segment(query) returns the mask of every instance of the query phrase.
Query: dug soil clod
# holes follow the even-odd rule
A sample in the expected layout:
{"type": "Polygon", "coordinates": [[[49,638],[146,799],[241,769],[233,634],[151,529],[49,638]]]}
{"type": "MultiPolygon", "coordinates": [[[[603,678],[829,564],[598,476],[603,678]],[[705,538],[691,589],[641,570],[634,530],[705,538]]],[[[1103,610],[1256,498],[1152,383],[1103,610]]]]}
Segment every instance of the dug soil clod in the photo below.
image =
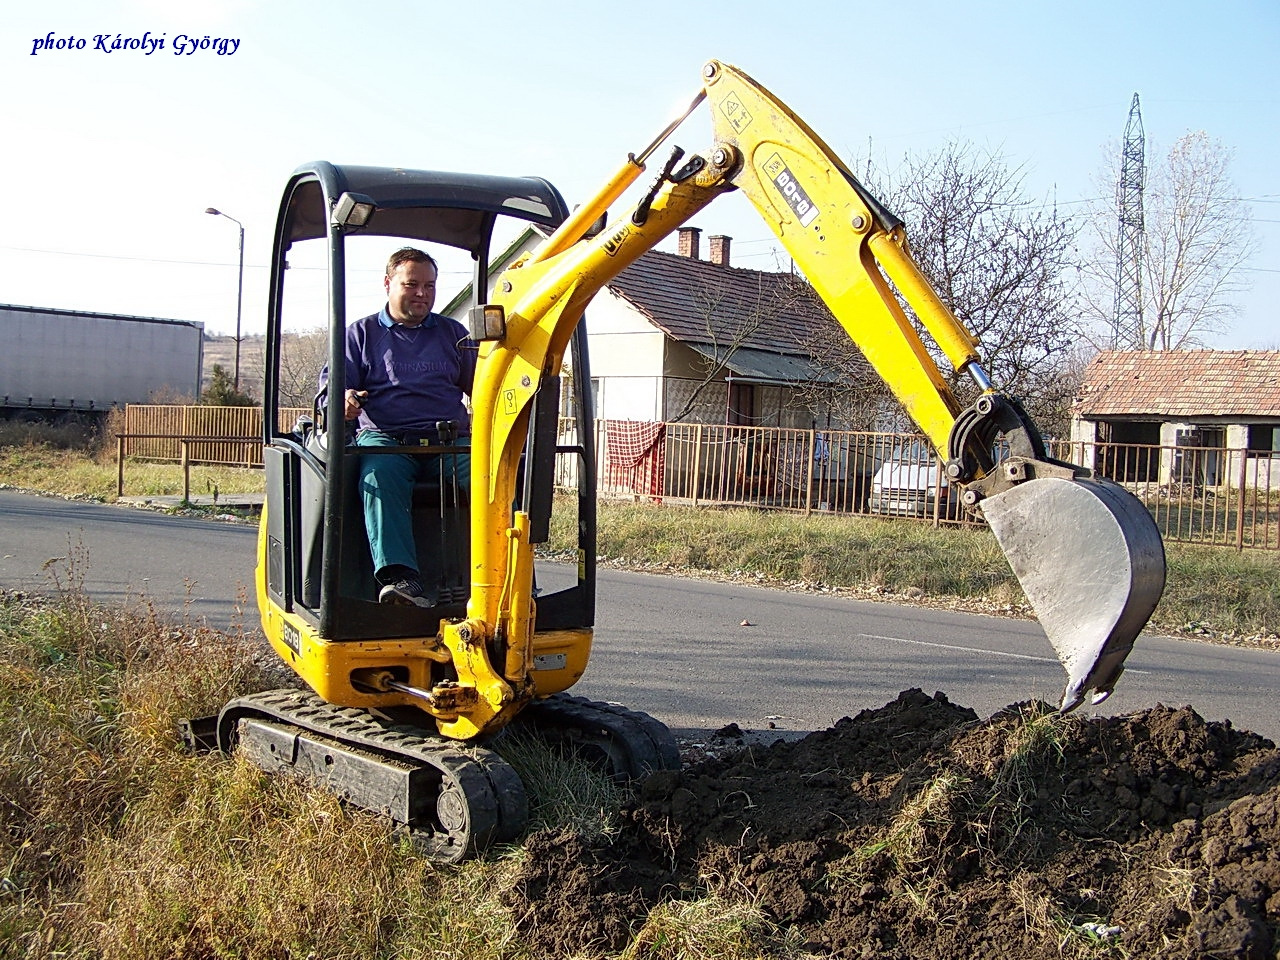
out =
{"type": "Polygon", "coordinates": [[[1270,741],[1221,722],[1207,722],[1191,709],[1158,707],[1120,719],[1064,716],[1043,702],[1012,705],[986,720],[938,695],[910,689],[891,702],[800,740],[753,748],[648,778],[626,813],[621,831],[599,838],[534,837],[511,903],[536,951],[544,955],[606,955],[622,949],[665,900],[749,901],[800,956],[875,957],[1057,958],[1079,956],[1271,958],[1280,940],[1280,753],[1270,741]]]}

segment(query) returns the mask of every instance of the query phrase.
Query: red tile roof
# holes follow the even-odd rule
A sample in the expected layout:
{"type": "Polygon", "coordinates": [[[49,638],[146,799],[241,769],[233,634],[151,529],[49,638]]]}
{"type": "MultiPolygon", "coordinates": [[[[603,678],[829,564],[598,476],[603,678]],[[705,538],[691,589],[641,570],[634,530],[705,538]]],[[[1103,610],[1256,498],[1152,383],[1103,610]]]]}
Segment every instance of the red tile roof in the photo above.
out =
{"type": "Polygon", "coordinates": [[[1088,365],[1076,403],[1078,415],[1088,418],[1149,415],[1165,419],[1207,416],[1280,417],[1280,350],[1256,351],[1198,351],[1103,351],[1088,365]]]}

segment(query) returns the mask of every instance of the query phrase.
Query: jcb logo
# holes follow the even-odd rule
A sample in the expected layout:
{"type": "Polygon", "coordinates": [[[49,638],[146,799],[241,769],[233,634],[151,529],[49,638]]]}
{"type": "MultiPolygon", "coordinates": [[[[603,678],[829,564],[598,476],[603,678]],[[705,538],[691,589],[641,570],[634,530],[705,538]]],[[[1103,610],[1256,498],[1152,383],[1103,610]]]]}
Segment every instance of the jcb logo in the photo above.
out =
{"type": "Polygon", "coordinates": [[[296,654],[300,654],[301,642],[300,634],[297,627],[287,621],[282,624],[282,641],[296,654]]]}
{"type": "Polygon", "coordinates": [[[603,248],[606,253],[610,256],[616,255],[620,249],[623,242],[631,233],[630,225],[624,223],[610,235],[604,243],[603,248]]]}
{"type": "Polygon", "coordinates": [[[788,202],[802,219],[812,210],[813,206],[806,196],[802,188],[797,184],[788,171],[785,171],[776,178],[775,182],[788,202]]]}
{"type": "Polygon", "coordinates": [[[818,216],[819,210],[807,195],[793,174],[779,156],[775,153],[762,167],[779,191],[790,208],[794,211],[802,226],[808,227],[818,216]]]}

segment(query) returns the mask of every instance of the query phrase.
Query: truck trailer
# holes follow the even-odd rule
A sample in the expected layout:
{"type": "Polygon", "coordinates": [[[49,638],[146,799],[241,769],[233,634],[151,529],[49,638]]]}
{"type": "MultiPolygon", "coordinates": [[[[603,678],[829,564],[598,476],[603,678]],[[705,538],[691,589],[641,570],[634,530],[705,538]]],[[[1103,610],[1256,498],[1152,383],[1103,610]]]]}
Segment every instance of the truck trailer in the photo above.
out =
{"type": "Polygon", "coordinates": [[[0,418],[55,422],[70,420],[99,421],[112,407],[147,402],[156,392],[197,397],[201,389],[204,325],[198,322],[6,304],[0,306],[0,418]]]}

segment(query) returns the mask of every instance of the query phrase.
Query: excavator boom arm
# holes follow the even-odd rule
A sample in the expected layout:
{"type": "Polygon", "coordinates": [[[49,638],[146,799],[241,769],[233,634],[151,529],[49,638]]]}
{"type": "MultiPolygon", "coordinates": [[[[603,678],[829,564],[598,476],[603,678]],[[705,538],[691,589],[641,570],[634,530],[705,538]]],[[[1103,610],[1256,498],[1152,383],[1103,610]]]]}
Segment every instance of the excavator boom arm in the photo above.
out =
{"type": "Polygon", "coordinates": [[[1150,515],[1140,503],[1118,487],[1098,493],[1084,486],[1073,491],[1070,514],[1059,518],[1078,532],[1070,547],[1088,562],[1074,585],[1040,575],[1062,559],[1053,545],[1054,517],[1045,528],[1016,519],[1058,502],[1045,484],[1080,482],[1088,472],[1046,458],[1038,435],[1018,405],[993,390],[979,362],[978,343],[942,302],[911,256],[902,223],[875,200],[817,134],[760,84],[731,66],[713,60],[704,66],[702,95],[710,107],[716,139],[706,154],[686,159],[678,148],[634,210],[591,237],[590,228],[645,171],[644,162],[677,126],[673,123],[640,155],[634,155],[543,246],[508,269],[499,280],[492,300],[505,312],[505,331],[483,343],[473,396],[472,592],[466,621],[442,628],[447,646],[462,649],[482,640],[508,652],[500,671],[515,703],[528,697],[528,659],[533,628],[532,549],[510,509],[531,406],[543,378],[558,376],[570,334],[592,297],[615,276],[723,193],[737,188],[748,198],[856,345],[944,458],[953,483],[972,484],[967,503],[989,505],[1002,522],[992,525],[1036,609],[1052,608],[1059,636],[1049,635],[1070,675],[1063,709],[1076,705],[1090,687],[1104,698],[1114,684],[1133,639],[1148,619],[1163,588],[1165,559],[1150,515]],[[903,306],[904,301],[953,368],[969,373],[984,393],[973,409],[963,410],[903,306]],[[996,430],[1016,435],[1013,460],[994,472],[990,449],[996,430]],[[1099,577],[1114,586],[1100,613],[1095,602],[1099,577]],[[1019,509],[1014,519],[999,498],[1019,488],[1019,509]],[[1094,531],[1111,534],[1106,547],[1092,547],[1094,531]]]}
{"type": "Polygon", "coordinates": [[[732,179],[783,245],[862,353],[938,450],[943,451],[960,408],[944,377],[890,287],[897,286],[957,370],[977,362],[977,344],[940,301],[908,253],[903,226],[870,195],[826,144],[781,102],[743,72],[714,61],[704,67],[704,80],[716,136],[716,150],[735,152],[740,163],[732,179]]]}

